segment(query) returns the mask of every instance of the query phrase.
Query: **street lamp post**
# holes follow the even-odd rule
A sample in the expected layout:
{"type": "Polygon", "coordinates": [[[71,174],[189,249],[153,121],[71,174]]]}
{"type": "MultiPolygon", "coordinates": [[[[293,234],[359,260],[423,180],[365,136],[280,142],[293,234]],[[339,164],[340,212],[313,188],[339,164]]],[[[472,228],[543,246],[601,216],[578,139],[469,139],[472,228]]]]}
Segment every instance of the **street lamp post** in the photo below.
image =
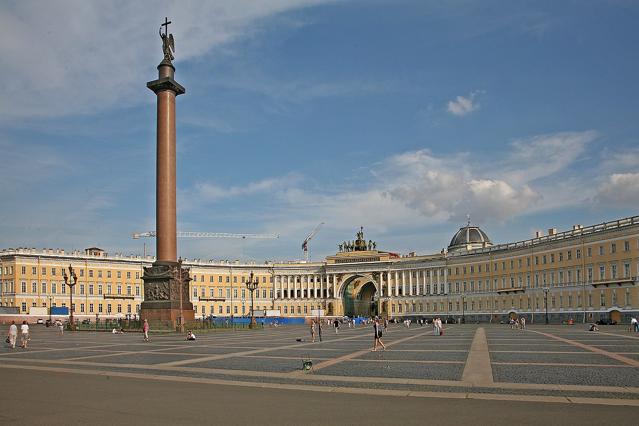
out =
{"type": "Polygon", "coordinates": [[[465,324],[465,295],[463,292],[461,296],[462,304],[462,324],[465,324]]]}
{"type": "Polygon", "coordinates": [[[63,274],[63,278],[66,285],[68,285],[70,289],[69,293],[70,295],[70,314],[69,318],[71,331],[75,331],[75,325],[73,313],[74,313],[73,304],[73,288],[77,283],[77,276],[72,266],[70,264],[68,268],[69,272],[68,276],[65,269],[62,270],[63,274]]]}
{"type": "Polygon", "coordinates": [[[254,281],[254,275],[252,270],[248,280],[246,283],[246,288],[250,291],[251,297],[251,317],[250,321],[249,328],[252,329],[256,327],[256,323],[254,315],[254,292],[257,288],[259,284],[259,278],[256,277],[254,281]]]}
{"type": "Polygon", "coordinates": [[[52,296],[48,296],[49,304],[49,325],[51,325],[52,321],[52,302],[53,298],[52,296]]]}
{"type": "Polygon", "coordinates": [[[548,310],[548,305],[547,301],[549,289],[548,287],[544,287],[543,289],[544,295],[545,315],[545,323],[548,324],[549,324],[548,310]]]}

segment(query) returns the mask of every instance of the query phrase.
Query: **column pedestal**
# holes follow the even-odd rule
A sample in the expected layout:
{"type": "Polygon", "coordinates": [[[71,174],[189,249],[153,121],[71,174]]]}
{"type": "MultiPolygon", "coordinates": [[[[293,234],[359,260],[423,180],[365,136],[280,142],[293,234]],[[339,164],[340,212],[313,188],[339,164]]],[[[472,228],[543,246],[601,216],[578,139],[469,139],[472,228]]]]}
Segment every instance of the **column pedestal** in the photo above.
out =
{"type": "Polygon", "coordinates": [[[180,267],[180,262],[157,261],[150,267],[145,267],[143,276],[144,284],[144,300],[141,305],[140,317],[151,322],[167,322],[170,327],[174,327],[178,325],[195,320],[193,306],[189,298],[189,287],[190,277],[189,268],[180,267]]]}

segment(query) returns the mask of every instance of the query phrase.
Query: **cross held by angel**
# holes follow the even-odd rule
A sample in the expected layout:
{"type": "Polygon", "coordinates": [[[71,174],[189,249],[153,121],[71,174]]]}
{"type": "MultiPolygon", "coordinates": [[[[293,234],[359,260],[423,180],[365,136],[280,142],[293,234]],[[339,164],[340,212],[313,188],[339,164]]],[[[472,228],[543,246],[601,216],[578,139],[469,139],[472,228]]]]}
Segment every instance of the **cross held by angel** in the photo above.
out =
{"type": "Polygon", "coordinates": [[[173,53],[175,52],[175,47],[174,38],[172,34],[168,34],[168,25],[172,23],[165,16],[165,22],[161,26],[159,30],[159,34],[162,40],[162,47],[165,59],[170,61],[174,59],[173,53]],[[164,33],[162,33],[162,27],[164,27],[164,33]]]}

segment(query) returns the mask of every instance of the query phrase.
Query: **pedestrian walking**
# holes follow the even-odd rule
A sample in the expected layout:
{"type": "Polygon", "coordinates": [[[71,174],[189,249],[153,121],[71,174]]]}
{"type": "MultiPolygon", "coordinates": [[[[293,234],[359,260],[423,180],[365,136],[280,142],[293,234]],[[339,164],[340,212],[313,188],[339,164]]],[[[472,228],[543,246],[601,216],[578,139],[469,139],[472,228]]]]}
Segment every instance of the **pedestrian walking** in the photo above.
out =
{"type": "Polygon", "coordinates": [[[340,324],[338,320],[339,319],[335,319],[333,325],[334,325],[335,333],[338,334],[339,332],[339,328],[340,324]]]}
{"type": "Polygon", "coordinates": [[[147,320],[145,318],[143,326],[144,340],[145,342],[149,342],[149,334],[148,336],[149,328],[150,328],[147,320]]]}
{"type": "Polygon", "coordinates": [[[632,317],[631,320],[630,325],[631,323],[631,329],[635,332],[639,332],[639,322],[636,317],[632,317]]]}
{"type": "Polygon", "coordinates": [[[313,344],[315,341],[315,337],[316,331],[315,329],[316,325],[314,320],[311,320],[311,324],[310,329],[311,337],[313,344]]]}
{"type": "Polygon", "coordinates": [[[384,332],[387,332],[389,323],[388,318],[384,318],[383,325],[384,332]]]}
{"type": "Polygon", "coordinates": [[[12,321],[11,325],[10,325],[7,337],[9,346],[13,349],[15,349],[16,341],[17,339],[18,329],[15,323],[15,321],[12,321]]]}
{"type": "Polygon", "coordinates": [[[375,319],[373,326],[374,330],[374,345],[372,351],[376,351],[377,349],[378,344],[382,346],[382,350],[385,350],[385,346],[381,339],[383,334],[382,329],[379,323],[379,319],[375,319]]]}
{"type": "Polygon", "coordinates": [[[526,328],[526,321],[525,317],[521,317],[520,322],[521,330],[525,330],[526,328]]]}
{"type": "Polygon", "coordinates": [[[29,339],[30,341],[29,334],[29,327],[26,320],[22,322],[21,329],[21,347],[23,348],[27,348],[28,344],[29,339]]]}
{"type": "Polygon", "coordinates": [[[58,319],[57,321],[56,319],[56,324],[58,328],[60,335],[62,336],[64,332],[64,326],[62,322],[58,319]]]}

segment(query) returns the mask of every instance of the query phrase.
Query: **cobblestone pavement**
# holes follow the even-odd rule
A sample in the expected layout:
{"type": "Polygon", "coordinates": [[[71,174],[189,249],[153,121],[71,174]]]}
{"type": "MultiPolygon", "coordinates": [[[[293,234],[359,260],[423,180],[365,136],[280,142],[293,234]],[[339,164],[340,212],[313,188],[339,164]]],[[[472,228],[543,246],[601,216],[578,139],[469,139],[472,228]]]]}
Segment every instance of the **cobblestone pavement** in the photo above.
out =
{"type": "Polygon", "coordinates": [[[430,327],[394,325],[383,336],[388,350],[372,352],[372,327],[342,328],[338,334],[326,326],[322,342],[310,342],[307,327],[293,326],[259,330],[217,331],[200,334],[195,342],[188,342],[177,334],[154,334],[146,344],[139,333],[116,334],[95,332],[67,332],[60,337],[55,330],[39,326],[32,326],[32,339],[28,349],[9,349],[4,344],[0,351],[0,375],[9,370],[103,376],[207,385],[220,385],[250,388],[423,398],[447,398],[565,404],[588,404],[639,407],[639,336],[618,327],[603,327],[600,332],[586,332],[584,326],[533,326],[524,331],[511,329],[506,325],[448,325],[443,336],[434,336],[430,327]],[[303,360],[311,360],[314,364],[310,371],[302,370],[303,360]]]}

